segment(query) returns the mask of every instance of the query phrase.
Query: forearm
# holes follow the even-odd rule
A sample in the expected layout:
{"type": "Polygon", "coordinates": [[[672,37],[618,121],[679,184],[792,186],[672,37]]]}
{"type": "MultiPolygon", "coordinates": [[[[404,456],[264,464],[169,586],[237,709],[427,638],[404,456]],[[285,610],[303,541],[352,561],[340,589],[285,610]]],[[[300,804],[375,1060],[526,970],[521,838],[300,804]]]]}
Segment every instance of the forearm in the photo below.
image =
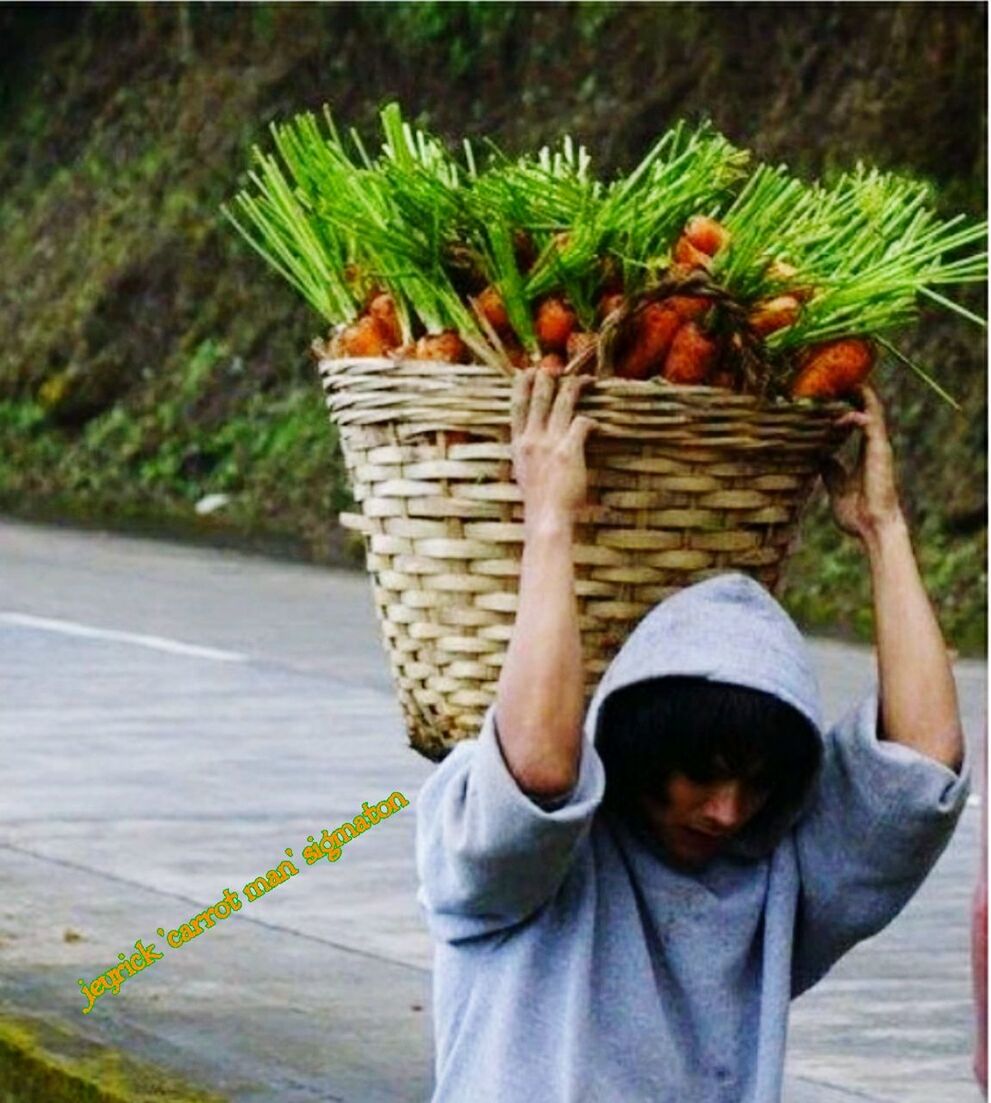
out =
{"type": "Polygon", "coordinates": [[[497,688],[496,719],[502,747],[511,773],[523,790],[536,796],[554,796],[571,788],[577,782],[584,702],[583,665],[572,557],[573,524],[569,514],[561,513],[532,518],[526,524],[516,620],[497,688]]]}
{"type": "Polygon", "coordinates": [[[881,705],[881,719],[885,738],[911,747],[957,770],[964,752],[955,685],[949,657],[937,620],[921,580],[906,523],[901,515],[866,539],[872,580],[881,705]]]}

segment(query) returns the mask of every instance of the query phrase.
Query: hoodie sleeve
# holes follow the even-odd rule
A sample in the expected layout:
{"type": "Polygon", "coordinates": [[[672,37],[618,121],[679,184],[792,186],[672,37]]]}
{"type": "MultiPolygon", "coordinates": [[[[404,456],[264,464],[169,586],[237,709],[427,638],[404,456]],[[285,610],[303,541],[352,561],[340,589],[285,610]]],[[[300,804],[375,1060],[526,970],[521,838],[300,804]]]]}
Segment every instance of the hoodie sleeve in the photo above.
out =
{"type": "Polygon", "coordinates": [[[800,891],[793,955],[793,997],[812,986],[856,943],[880,931],[903,909],[927,876],[948,843],[966,801],[970,783],[970,754],[966,752],[960,774],[909,746],[878,739],[878,692],[876,687],[827,734],[822,769],[812,805],[795,830],[800,880],[800,891]]]}
{"type": "Polygon", "coordinates": [[[538,803],[519,788],[503,757],[492,703],[487,710],[479,737],[456,746],[422,787],[417,804],[416,857],[419,885],[417,900],[424,909],[427,925],[434,937],[450,942],[486,935],[526,919],[552,897],[564,879],[604,794],[605,770],[596,749],[583,736],[578,781],[569,795],[538,803]]]}

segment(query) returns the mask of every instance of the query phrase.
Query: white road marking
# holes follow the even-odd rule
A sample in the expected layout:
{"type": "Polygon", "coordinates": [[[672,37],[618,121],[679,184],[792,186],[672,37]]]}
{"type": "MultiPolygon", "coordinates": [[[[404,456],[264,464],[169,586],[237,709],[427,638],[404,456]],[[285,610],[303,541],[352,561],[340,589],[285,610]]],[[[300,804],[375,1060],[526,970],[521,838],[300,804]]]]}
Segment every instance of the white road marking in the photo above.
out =
{"type": "Polygon", "coordinates": [[[112,629],[100,628],[65,620],[47,618],[13,612],[0,612],[0,622],[25,627],[57,632],[68,635],[126,643],[166,652],[227,662],[248,662],[249,656],[239,653],[187,643],[158,636],[141,634],[112,629]]]}

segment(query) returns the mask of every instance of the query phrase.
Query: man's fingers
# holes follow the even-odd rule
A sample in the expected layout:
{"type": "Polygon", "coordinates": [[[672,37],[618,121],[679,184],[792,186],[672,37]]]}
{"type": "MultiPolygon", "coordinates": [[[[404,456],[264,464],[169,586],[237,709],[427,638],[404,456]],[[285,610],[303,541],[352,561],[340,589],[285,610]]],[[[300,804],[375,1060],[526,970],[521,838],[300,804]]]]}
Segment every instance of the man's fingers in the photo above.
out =
{"type": "Polygon", "coordinates": [[[841,462],[834,457],[827,457],[820,466],[820,473],[824,484],[830,496],[841,493],[845,487],[849,476],[847,471],[841,462]]]}
{"type": "Polygon", "coordinates": [[[569,429],[569,433],[576,441],[576,443],[583,446],[589,434],[599,428],[598,422],[593,419],[583,415],[579,415],[573,420],[569,429]]]}
{"type": "Polygon", "coordinates": [[[514,379],[511,398],[511,421],[512,439],[516,439],[521,436],[525,428],[536,369],[531,368],[518,372],[514,379]]]}
{"type": "Polygon", "coordinates": [[[883,406],[875,390],[869,384],[864,384],[857,388],[864,404],[864,413],[867,419],[864,427],[868,436],[879,441],[887,441],[887,433],[883,406]]]}
{"type": "Polygon", "coordinates": [[[526,414],[530,408],[530,397],[533,387],[533,378],[535,370],[531,367],[522,372],[518,372],[513,380],[513,392],[510,401],[510,421],[512,426],[513,440],[521,436],[526,425],[526,414]]]}
{"type": "Polygon", "coordinates": [[[868,384],[863,384],[857,389],[860,395],[864,404],[865,412],[871,416],[876,418],[883,422],[884,420],[884,409],[879,397],[873,387],[868,384]]]}
{"type": "Polygon", "coordinates": [[[548,422],[548,431],[560,435],[564,434],[572,423],[575,406],[582,390],[593,378],[589,376],[566,376],[558,380],[557,392],[548,422]]]}
{"type": "Polygon", "coordinates": [[[530,397],[529,411],[525,429],[529,431],[542,432],[545,428],[547,421],[547,417],[554,395],[556,379],[548,372],[538,368],[530,397]]]}

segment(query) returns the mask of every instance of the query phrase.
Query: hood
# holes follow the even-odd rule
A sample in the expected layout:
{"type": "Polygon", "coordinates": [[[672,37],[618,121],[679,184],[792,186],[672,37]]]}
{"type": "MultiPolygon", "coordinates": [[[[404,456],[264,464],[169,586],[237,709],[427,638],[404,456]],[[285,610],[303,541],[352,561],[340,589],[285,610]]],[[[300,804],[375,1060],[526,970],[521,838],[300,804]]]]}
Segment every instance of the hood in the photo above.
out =
{"type": "MultiPolygon", "coordinates": [[[[635,628],[607,668],[591,700],[585,719],[585,737],[599,743],[598,718],[603,703],[612,692],[642,680],[676,675],[700,677],[772,693],[807,717],[821,746],[823,742],[822,700],[808,647],[793,621],[768,591],[751,578],[739,573],[726,573],[687,587],[653,607],[635,628]]],[[[727,851],[752,859],[769,853],[802,812],[804,804],[784,808],[771,820],[765,818],[759,833],[747,827],[734,838],[727,851]]]]}

